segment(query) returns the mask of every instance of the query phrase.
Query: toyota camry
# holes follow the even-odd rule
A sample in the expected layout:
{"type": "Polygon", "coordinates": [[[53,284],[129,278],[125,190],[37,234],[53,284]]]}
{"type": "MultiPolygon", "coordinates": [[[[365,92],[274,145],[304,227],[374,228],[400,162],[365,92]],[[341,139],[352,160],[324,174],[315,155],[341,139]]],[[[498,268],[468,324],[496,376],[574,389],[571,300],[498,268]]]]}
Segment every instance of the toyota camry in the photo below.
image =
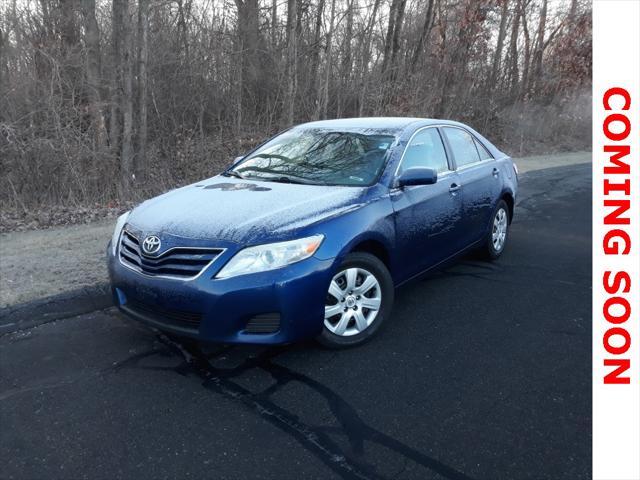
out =
{"type": "Polygon", "coordinates": [[[118,218],[108,250],[108,266],[115,303],[126,315],[172,334],[210,342],[276,344],[315,338],[328,347],[347,347],[365,342],[386,323],[393,322],[392,310],[395,288],[474,248],[490,259],[497,259],[506,247],[517,191],[517,170],[512,160],[471,127],[452,121],[410,118],[358,118],[305,123],[281,133],[239,158],[221,174],[150,199],[118,218]]]}

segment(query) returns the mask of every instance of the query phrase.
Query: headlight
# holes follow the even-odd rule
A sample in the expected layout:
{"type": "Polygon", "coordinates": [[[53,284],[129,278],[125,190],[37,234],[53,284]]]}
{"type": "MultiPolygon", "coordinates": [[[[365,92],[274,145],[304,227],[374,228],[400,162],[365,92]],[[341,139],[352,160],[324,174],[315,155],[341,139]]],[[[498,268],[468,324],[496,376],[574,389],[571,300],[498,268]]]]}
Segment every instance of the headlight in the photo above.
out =
{"type": "Polygon", "coordinates": [[[271,270],[286,266],[305,259],[313,255],[316,251],[325,237],[320,234],[309,237],[290,241],[250,247],[240,251],[228,262],[216,276],[216,278],[226,278],[234,276],[271,270]]]}
{"type": "Polygon", "coordinates": [[[117,247],[120,237],[120,235],[130,213],[129,211],[119,216],[117,220],[111,241],[111,245],[112,253],[115,257],[117,247]]]}

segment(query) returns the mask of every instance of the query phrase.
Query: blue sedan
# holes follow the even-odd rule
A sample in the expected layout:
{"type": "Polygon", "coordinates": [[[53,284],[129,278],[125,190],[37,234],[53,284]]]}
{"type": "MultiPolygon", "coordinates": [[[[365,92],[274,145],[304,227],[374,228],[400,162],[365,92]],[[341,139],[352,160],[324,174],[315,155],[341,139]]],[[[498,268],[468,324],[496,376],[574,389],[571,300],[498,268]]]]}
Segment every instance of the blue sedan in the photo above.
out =
{"type": "Polygon", "coordinates": [[[231,343],[279,344],[316,337],[323,345],[335,348],[361,344],[377,332],[385,322],[391,321],[395,288],[471,249],[482,250],[488,259],[496,259],[504,251],[514,210],[517,187],[517,170],[512,160],[471,127],[452,121],[410,118],[360,118],[305,123],[281,133],[237,160],[222,174],[150,199],[119,218],[108,249],[108,264],[114,300],[124,314],[170,333],[205,341],[231,343]]]}

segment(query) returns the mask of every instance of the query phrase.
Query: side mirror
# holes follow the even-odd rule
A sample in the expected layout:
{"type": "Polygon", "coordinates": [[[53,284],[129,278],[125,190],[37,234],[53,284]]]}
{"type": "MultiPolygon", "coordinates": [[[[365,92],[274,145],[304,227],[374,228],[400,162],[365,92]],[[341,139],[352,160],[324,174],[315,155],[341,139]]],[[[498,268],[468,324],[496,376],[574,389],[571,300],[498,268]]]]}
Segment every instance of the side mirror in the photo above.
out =
{"type": "Polygon", "coordinates": [[[398,179],[398,184],[400,187],[416,185],[426,185],[435,184],[437,181],[437,172],[435,169],[420,167],[415,167],[405,170],[398,179]]]}
{"type": "Polygon", "coordinates": [[[242,155],[235,158],[234,159],[231,164],[232,167],[239,163],[244,157],[244,155],[242,155]]]}

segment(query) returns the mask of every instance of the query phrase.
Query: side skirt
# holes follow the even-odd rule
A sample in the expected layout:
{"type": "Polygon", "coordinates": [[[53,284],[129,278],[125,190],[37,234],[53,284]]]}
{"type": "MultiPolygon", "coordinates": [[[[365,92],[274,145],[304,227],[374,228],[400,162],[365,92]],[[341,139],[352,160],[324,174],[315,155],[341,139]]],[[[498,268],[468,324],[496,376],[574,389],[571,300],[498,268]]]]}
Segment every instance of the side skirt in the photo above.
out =
{"type": "Polygon", "coordinates": [[[406,284],[425,276],[430,273],[434,270],[454,260],[468,252],[469,252],[481,246],[481,244],[485,241],[484,237],[462,249],[439,262],[435,264],[423,271],[413,275],[407,279],[403,280],[395,285],[396,289],[406,284]]]}

